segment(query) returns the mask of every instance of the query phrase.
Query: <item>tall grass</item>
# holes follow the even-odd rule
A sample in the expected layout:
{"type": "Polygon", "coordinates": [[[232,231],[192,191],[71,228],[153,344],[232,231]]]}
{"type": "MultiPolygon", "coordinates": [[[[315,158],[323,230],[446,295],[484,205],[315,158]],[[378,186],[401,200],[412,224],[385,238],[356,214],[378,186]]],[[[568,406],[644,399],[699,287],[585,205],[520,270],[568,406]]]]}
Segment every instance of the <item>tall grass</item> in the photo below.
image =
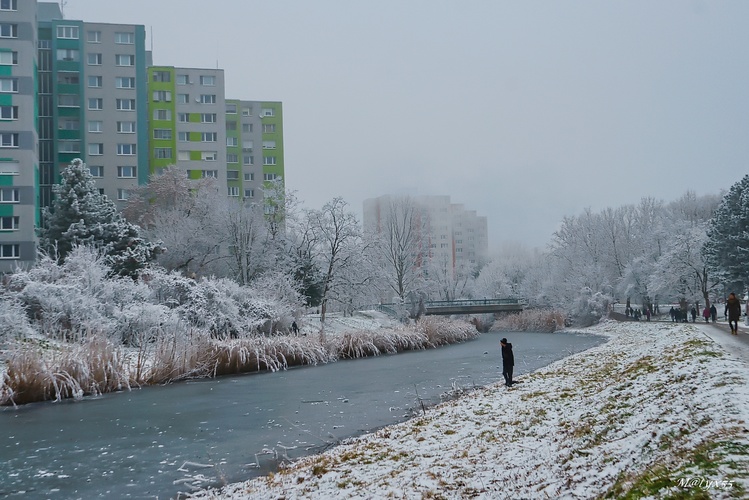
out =
{"type": "Polygon", "coordinates": [[[0,404],[22,404],[35,401],[58,400],[127,389],[134,385],[163,384],[191,378],[213,377],[230,374],[283,370],[292,366],[328,363],[341,359],[350,359],[436,347],[472,339],[480,335],[472,324],[427,316],[411,327],[365,331],[354,331],[339,335],[301,337],[293,336],[259,336],[224,340],[213,337],[207,330],[189,327],[177,329],[174,325],[162,328],[151,342],[145,342],[127,352],[109,336],[90,333],[77,343],[18,344],[9,359],[4,381],[0,382],[0,404]]]}
{"type": "Polygon", "coordinates": [[[503,316],[495,321],[492,329],[498,329],[512,331],[528,331],[548,333],[552,333],[560,329],[564,328],[566,316],[562,311],[549,309],[533,309],[523,311],[519,313],[503,316]]]}

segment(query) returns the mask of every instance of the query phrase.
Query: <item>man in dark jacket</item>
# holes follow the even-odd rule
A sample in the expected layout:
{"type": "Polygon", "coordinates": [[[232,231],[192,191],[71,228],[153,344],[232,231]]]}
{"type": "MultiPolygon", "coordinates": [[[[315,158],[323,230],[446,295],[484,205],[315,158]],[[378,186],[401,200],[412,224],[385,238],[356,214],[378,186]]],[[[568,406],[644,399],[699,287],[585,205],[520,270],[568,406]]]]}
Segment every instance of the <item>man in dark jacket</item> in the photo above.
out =
{"type": "Polygon", "coordinates": [[[729,325],[731,329],[731,333],[734,335],[738,335],[738,322],[741,316],[741,307],[739,299],[736,297],[735,293],[730,293],[726,303],[726,314],[728,317],[729,325]]]}
{"type": "Polygon", "coordinates": [[[514,362],[514,355],[512,349],[512,344],[507,342],[507,338],[502,338],[500,342],[503,366],[503,375],[505,379],[505,384],[508,388],[513,385],[513,379],[512,381],[514,362]]]}

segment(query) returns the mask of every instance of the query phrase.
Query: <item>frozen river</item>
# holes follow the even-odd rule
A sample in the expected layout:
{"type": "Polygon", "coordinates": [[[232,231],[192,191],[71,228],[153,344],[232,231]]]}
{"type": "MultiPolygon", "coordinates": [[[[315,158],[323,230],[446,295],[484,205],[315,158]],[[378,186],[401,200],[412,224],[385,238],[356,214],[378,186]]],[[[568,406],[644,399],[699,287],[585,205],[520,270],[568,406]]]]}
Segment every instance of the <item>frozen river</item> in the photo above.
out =
{"type": "Polygon", "coordinates": [[[471,342],[434,349],[292,369],[282,372],[207,379],[58,403],[42,403],[0,410],[0,498],[172,498],[195,487],[244,480],[273,470],[279,460],[317,452],[346,438],[407,419],[424,404],[435,403],[456,385],[465,389],[501,381],[499,339],[504,335],[514,344],[516,377],[566,356],[604,342],[603,338],[566,334],[512,333],[490,332],[471,342]]]}

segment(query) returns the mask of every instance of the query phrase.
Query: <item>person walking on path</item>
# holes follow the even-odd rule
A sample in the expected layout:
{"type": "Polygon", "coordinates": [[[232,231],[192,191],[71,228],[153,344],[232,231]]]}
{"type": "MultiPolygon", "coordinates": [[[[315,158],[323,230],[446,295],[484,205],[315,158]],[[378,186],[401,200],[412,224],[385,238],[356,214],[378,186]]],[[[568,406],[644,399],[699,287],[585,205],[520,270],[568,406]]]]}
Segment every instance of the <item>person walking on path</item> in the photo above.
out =
{"type": "Polygon", "coordinates": [[[727,311],[729,325],[731,329],[731,333],[734,335],[738,335],[738,322],[741,316],[741,305],[739,300],[733,292],[730,293],[726,303],[726,313],[727,311]]]}
{"type": "Polygon", "coordinates": [[[695,323],[696,321],[697,311],[695,307],[693,306],[691,310],[691,312],[692,322],[695,323]]]}
{"type": "Polygon", "coordinates": [[[512,349],[512,344],[507,342],[507,338],[502,338],[500,342],[503,366],[503,376],[505,380],[505,384],[508,388],[513,385],[513,379],[512,381],[514,362],[514,355],[512,349]]]}
{"type": "Polygon", "coordinates": [[[706,323],[710,322],[709,321],[710,315],[710,311],[708,307],[705,307],[703,311],[703,316],[705,320],[706,323]]]}
{"type": "Polygon", "coordinates": [[[717,319],[717,309],[713,303],[710,308],[711,318],[712,322],[715,323],[717,319]]]}

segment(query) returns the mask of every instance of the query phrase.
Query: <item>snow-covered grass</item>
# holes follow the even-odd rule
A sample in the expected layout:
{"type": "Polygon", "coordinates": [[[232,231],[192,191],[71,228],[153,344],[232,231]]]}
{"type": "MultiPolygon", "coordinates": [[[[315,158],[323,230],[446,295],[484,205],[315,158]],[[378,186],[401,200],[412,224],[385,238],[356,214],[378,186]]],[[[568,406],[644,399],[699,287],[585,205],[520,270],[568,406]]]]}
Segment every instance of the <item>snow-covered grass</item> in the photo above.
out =
{"type": "MultiPolygon", "coordinates": [[[[113,341],[110,336],[90,332],[82,341],[68,342],[37,337],[25,338],[4,353],[5,369],[0,369],[0,404],[21,404],[36,401],[57,400],[120,390],[139,385],[166,383],[184,379],[263,371],[275,371],[298,365],[313,365],[347,359],[435,347],[467,340],[479,335],[474,326],[466,322],[430,317],[410,325],[396,324],[374,312],[365,312],[345,318],[333,315],[319,331],[302,335],[248,336],[235,339],[214,337],[207,330],[188,326],[180,330],[160,328],[151,341],[139,342],[137,347],[126,347],[113,341]]],[[[307,322],[302,322],[302,332],[309,331],[314,327],[307,322]]]]}
{"type": "Polygon", "coordinates": [[[283,498],[321,498],[745,498],[749,493],[749,392],[746,350],[737,358],[720,344],[729,336],[708,325],[608,321],[584,331],[609,336],[609,342],[524,376],[521,383],[510,389],[498,385],[473,391],[461,399],[437,406],[418,418],[357,438],[324,453],[302,459],[269,476],[194,495],[204,499],[283,498]]]}

